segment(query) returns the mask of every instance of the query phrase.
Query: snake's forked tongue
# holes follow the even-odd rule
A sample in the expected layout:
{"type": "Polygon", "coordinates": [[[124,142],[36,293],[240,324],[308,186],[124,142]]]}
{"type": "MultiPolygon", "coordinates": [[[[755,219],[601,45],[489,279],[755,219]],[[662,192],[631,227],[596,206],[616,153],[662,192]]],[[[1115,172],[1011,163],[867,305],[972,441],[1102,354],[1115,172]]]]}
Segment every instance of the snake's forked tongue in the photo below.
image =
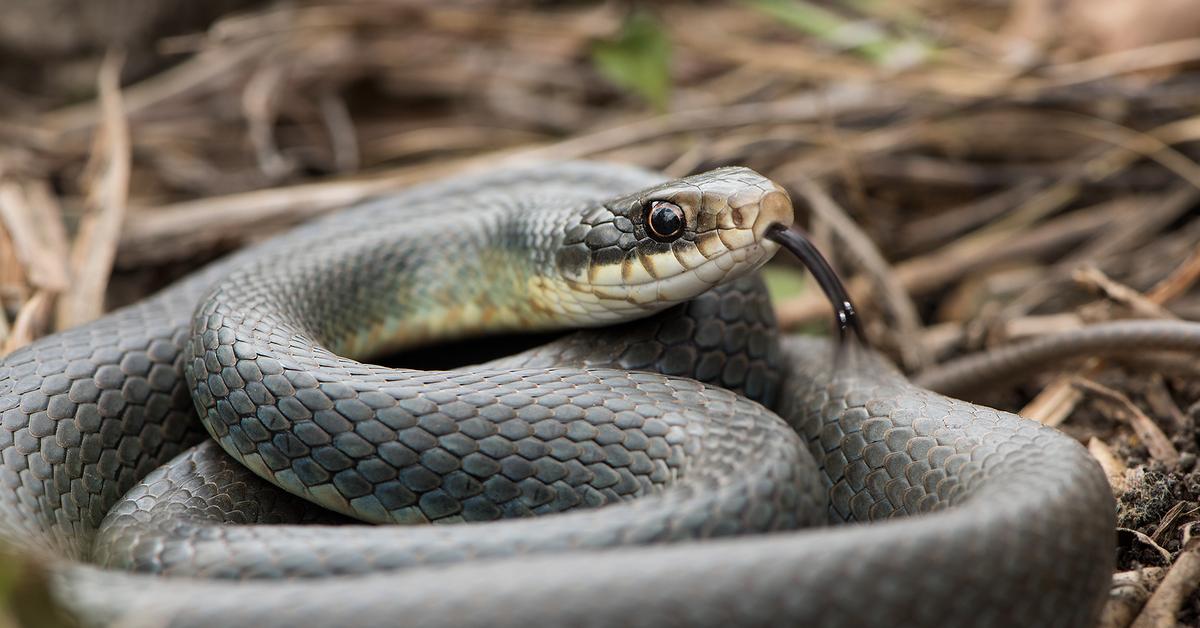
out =
{"type": "Polygon", "coordinates": [[[836,326],[843,346],[850,340],[856,340],[864,345],[867,345],[855,308],[845,287],[829,263],[804,232],[797,228],[778,224],[769,229],[767,236],[797,257],[808,269],[833,306],[836,326]]]}

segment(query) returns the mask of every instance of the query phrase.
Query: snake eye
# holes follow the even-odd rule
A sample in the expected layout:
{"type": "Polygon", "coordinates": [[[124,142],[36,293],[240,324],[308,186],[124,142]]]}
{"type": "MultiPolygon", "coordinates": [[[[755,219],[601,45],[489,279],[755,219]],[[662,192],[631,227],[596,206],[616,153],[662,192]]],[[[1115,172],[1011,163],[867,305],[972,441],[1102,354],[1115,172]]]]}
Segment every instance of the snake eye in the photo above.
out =
{"type": "Polygon", "coordinates": [[[646,221],[647,229],[654,239],[661,241],[670,241],[676,239],[683,233],[686,224],[684,212],[678,205],[665,201],[655,201],[650,204],[646,221]]]}

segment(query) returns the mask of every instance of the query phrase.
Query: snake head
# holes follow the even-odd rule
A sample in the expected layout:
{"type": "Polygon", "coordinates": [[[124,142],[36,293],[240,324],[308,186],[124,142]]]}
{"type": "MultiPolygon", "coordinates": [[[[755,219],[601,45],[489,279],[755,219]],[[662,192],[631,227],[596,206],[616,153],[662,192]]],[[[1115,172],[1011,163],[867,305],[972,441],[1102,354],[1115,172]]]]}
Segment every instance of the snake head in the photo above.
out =
{"type": "Polygon", "coordinates": [[[558,273],[569,288],[569,293],[556,295],[565,310],[578,310],[575,322],[597,324],[643,315],[689,299],[725,281],[739,277],[763,265],[780,246],[766,235],[773,225],[791,225],[794,211],[788,194],[778,184],[745,167],[727,167],[665,183],[588,208],[567,228],[555,261],[558,273]]]}

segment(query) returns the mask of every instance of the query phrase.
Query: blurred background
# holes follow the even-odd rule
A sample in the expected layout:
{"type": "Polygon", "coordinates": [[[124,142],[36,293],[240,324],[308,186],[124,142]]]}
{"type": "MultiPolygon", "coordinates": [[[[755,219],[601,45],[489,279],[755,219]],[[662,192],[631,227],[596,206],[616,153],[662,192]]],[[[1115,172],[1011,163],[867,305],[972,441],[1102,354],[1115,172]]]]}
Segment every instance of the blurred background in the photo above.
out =
{"type": "MultiPolygon", "coordinates": [[[[874,342],[910,371],[963,352],[1116,317],[1200,317],[1200,163],[1200,13],[1195,0],[751,0],[736,2],[542,2],[243,0],[0,0],[0,354],[140,298],[215,257],[322,213],[417,182],[505,161],[587,158],[635,163],[679,176],[727,164],[749,165],[786,186],[803,209],[801,220],[850,281],[874,342]]],[[[1200,360],[1147,356],[1135,364],[1095,362],[1048,374],[985,400],[1057,426],[1090,445],[1121,496],[1122,572],[1168,567],[1184,553],[1188,526],[1200,519],[1200,474],[1196,470],[1200,360]]],[[[782,259],[767,272],[782,326],[825,331],[828,306],[799,268],[782,259]]],[[[1178,620],[1195,623],[1200,607],[1194,588],[1183,595],[1178,620]]]]}

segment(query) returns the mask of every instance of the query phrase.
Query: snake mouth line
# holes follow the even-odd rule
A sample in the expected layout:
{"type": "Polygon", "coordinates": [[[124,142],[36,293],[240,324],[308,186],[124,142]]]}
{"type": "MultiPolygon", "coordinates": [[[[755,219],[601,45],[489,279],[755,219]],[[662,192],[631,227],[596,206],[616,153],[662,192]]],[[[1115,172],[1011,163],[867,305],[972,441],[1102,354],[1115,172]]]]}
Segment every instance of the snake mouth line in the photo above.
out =
{"type": "Polygon", "coordinates": [[[663,278],[648,276],[641,281],[613,285],[582,282],[571,282],[576,289],[589,292],[601,299],[624,301],[640,306],[656,303],[677,302],[688,299],[699,290],[709,288],[730,277],[732,273],[737,272],[739,264],[745,266],[745,273],[756,268],[761,264],[746,264],[748,260],[757,259],[764,261],[769,257],[763,243],[755,243],[748,246],[727,250],[706,260],[700,264],[663,278]]]}
{"type": "MultiPolygon", "coordinates": [[[[638,285],[668,279],[695,270],[709,263],[742,250],[758,251],[763,241],[756,238],[748,228],[719,228],[700,236],[684,246],[673,246],[667,251],[651,254],[647,254],[634,249],[627,253],[621,260],[606,264],[593,266],[586,274],[586,279],[571,279],[579,285],[614,287],[638,285]]],[[[733,257],[735,263],[744,260],[733,257]]]]}

